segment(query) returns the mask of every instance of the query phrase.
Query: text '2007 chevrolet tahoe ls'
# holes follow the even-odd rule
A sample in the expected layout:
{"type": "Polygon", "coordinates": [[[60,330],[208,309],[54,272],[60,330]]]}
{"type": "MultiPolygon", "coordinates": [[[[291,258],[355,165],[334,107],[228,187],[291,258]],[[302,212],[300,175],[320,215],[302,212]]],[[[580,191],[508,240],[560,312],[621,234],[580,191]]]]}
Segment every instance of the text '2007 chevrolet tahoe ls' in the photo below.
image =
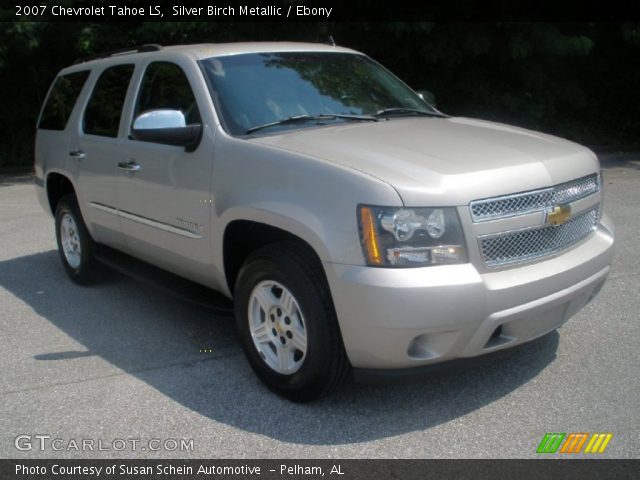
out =
{"type": "Polygon", "coordinates": [[[252,369],[273,390],[294,401],[310,400],[339,387],[353,369],[362,373],[400,374],[448,360],[479,355],[530,341],[559,327],[596,295],[608,276],[613,250],[613,227],[602,209],[602,182],[598,160],[590,150],[561,138],[490,122],[444,115],[390,72],[366,56],[347,48],[301,43],[240,43],[163,47],[150,45],[75,64],[60,71],[49,92],[38,121],[35,166],[40,203],[55,216],[57,241],[64,268],[74,281],[87,284],[94,276],[96,251],[107,247],[232,297],[238,332],[252,369]]]}

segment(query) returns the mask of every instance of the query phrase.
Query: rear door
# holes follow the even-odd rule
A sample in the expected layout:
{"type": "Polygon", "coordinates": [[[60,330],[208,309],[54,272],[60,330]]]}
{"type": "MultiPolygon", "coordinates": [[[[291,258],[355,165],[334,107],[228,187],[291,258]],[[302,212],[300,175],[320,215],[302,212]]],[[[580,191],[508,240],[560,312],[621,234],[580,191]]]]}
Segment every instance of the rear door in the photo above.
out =
{"type": "Polygon", "coordinates": [[[210,116],[206,109],[210,100],[200,71],[195,63],[179,59],[175,61],[152,61],[144,65],[131,117],[128,123],[129,132],[134,119],[139,114],[153,110],[164,109],[179,110],[184,114],[187,124],[203,123],[203,134],[199,144],[193,151],[187,151],[184,147],[132,140],[128,134],[123,140],[124,150],[120,160],[124,165],[119,171],[119,193],[120,217],[129,252],[140,258],[191,279],[205,283],[211,275],[210,224],[212,156],[213,144],[210,116]]]}
{"type": "Polygon", "coordinates": [[[97,73],[97,79],[87,101],[69,152],[70,156],[78,162],[78,174],[77,187],[80,191],[82,213],[94,239],[99,242],[118,248],[125,248],[118,213],[117,190],[117,162],[122,156],[122,113],[135,67],[134,63],[125,63],[106,67],[97,73]]]}
{"type": "MultiPolygon", "coordinates": [[[[74,136],[75,126],[74,120],[81,109],[77,104],[80,97],[90,75],[89,69],[58,75],[51,87],[39,118],[36,136],[35,163],[36,184],[40,187],[44,187],[44,172],[69,172],[75,180],[77,173],[78,162],[69,154],[74,145],[70,144],[69,135],[74,136]]],[[[39,193],[39,198],[45,211],[50,209],[43,189],[39,193]]]]}

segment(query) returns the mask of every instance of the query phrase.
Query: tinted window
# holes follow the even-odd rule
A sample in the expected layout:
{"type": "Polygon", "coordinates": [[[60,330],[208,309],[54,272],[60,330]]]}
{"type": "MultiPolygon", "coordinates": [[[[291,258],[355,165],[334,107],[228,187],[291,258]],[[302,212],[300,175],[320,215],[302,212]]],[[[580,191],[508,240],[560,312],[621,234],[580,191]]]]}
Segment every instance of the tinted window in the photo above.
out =
{"type": "MultiPolygon", "coordinates": [[[[302,115],[342,114],[347,115],[372,115],[381,110],[389,108],[402,108],[415,109],[429,113],[434,110],[389,71],[362,55],[348,53],[326,52],[282,52],[280,53],[242,54],[206,59],[200,62],[211,85],[227,127],[235,134],[242,134],[254,126],[302,115]]],[[[313,122],[288,124],[280,128],[300,128],[314,126],[313,122]]]]}
{"type": "Polygon", "coordinates": [[[136,107],[135,115],[151,110],[164,109],[178,110],[183,113],[187,124],[201,123],[201,121],[195,98],[186,75],[180,67],[175,64],[166,62],[157,62],[149,64],[145,72],[136,107]]]}
{"type": "Polygon", "coordinates": [[[117,136],[120,119],[129,83],[134,69],[134,65],[118,65],[107,69],[103,72],[97,81],[85,112],[83,129],[85,133],[89,134],[112,137],[117,136]]]}
{"type": "Polygon", "coordinates": [[[77,99],[89,75],[89,71],[81,71],[58,77],[55,81],[41,116],[38,128],[52,130],[64,130],[67,122],[77,99]]]}

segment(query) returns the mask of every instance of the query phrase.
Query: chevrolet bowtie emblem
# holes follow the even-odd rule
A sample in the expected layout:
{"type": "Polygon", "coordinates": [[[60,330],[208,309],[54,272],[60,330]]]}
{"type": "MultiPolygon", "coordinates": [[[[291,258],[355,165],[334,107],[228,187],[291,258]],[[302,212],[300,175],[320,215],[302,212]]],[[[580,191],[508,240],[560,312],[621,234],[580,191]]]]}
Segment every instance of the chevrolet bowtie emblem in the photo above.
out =
{"type": "Polygon", "coordinates": [[[546,212],[545,224],[555,226],[560,225],[566,222],[571,216],[571,205],[557,205],[551,210],[546,212]]]}

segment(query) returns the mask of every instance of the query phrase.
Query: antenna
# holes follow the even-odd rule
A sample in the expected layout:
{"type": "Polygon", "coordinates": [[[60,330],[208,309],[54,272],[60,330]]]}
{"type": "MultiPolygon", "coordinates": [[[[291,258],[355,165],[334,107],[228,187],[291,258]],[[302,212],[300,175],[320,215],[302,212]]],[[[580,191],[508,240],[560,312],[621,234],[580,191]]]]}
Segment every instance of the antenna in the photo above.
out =
{"type": "Polygon", "coordinates": [[[329,35],[326,43],[330,45],[335,47],[336,45],[336,44],[332,35],[329,35]]]}

